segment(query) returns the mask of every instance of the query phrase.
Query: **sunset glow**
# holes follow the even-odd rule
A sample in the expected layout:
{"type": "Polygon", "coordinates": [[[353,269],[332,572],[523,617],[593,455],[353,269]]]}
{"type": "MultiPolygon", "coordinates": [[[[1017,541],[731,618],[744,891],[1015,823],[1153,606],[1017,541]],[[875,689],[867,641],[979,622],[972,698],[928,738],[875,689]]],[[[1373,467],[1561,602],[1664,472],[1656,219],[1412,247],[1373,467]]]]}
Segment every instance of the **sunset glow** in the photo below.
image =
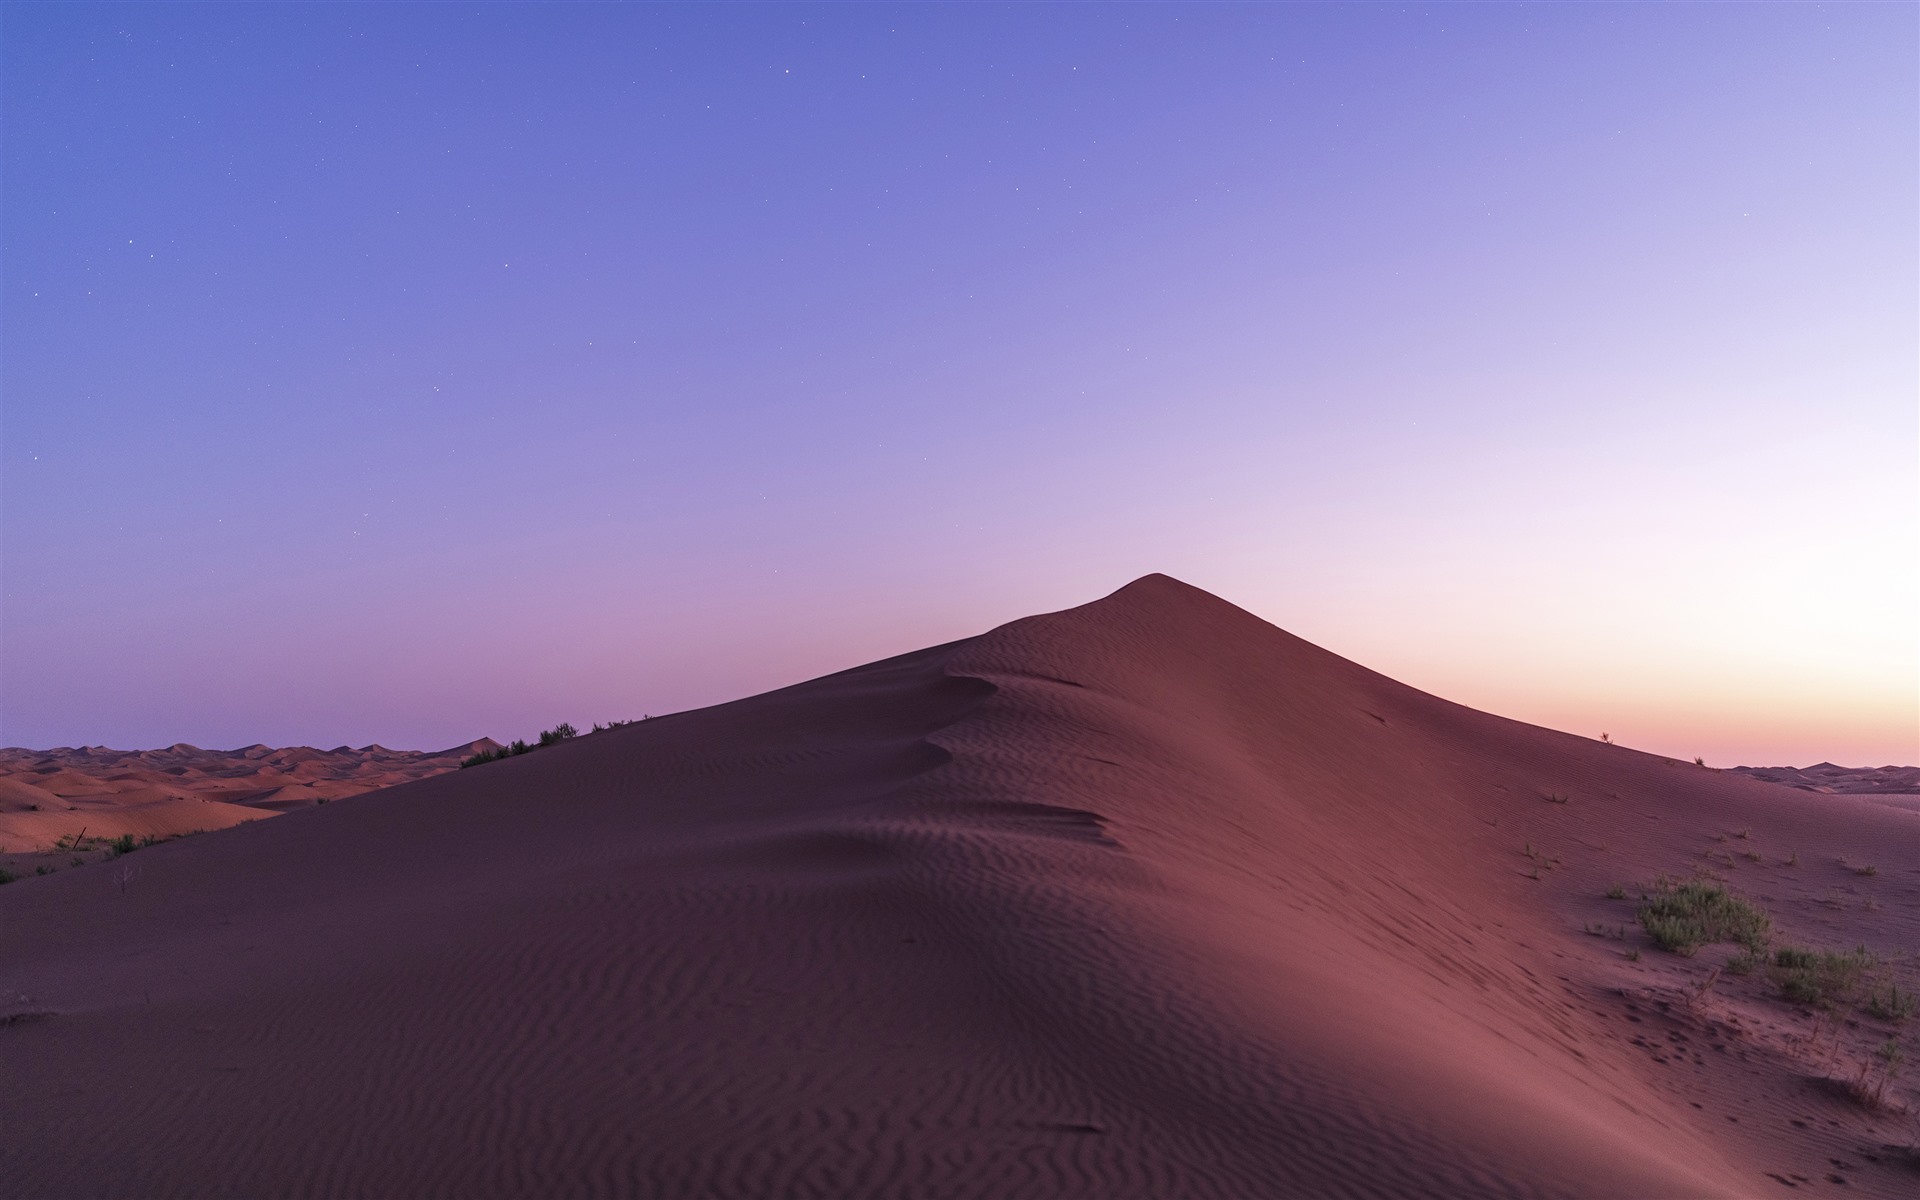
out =
{"type": "Polygon", "coordinates": [[[427,748],[715,703],[1096,598],[1147,572],[1167,572],[1382,673],[1475,708],[1711,764],[1920,762],[1920,536],[1915,7],[1897,5],[1229,6],[183,6],[11,6],[5,15],[4,445],[0,447],[0,744],[381,744],[427,748]]]}

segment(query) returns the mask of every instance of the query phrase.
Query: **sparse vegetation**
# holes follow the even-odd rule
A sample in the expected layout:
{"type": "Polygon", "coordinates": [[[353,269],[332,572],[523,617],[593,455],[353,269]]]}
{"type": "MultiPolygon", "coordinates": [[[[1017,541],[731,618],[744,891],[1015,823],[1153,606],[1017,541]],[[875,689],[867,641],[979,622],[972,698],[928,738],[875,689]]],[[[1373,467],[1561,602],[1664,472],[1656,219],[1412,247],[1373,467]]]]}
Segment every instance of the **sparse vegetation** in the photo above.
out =
{"type": "Polygon", "coordinates": [[[1722,971],[1721,967],[1714,967],[1700,980],[1692,986],[1692,994],[1688,999],[1689,1007],[1699,1007],[1714,989],[1720,978],[1722,971]]]}
{"type": "Polygon", "coordinates": [[[492,750],[483,750],[462,761],[461,765],[463,769],[529,752],[533,747],[523,740],[517,739],[512,742],[498,747],[492,750]]]}
{"type": "Polygon", "coordinates": [[[1887,1090],[1897,1075],[1904,1056],[1898,1040],[1890,1039],[1864,1061],[1850,1089],[1855,1098],[1868,1108],[1877,1110],[1885,1107],[1887,1090]]]}
{"type": "Polygon", "coordinates": [[[1561,862],[1558,856],[1551,856],[1533,846],[1530,841],[1524,845],[1522,853],[1532,864],[1532,870],[1526,874],[1528,878],[1537,879],[1541,878],[1540,871],[1544,869],[1550,870],[1561,862]]]}
{"type": "Polygon", "coordinates": [[[492,750],[483,750],[463,760],[460,765],[462,769],[524,754],[577,737],[577,730],[569,723],[563,722],[553,728],[539,733],[536,743],[530,744],[520,738],[492,750]]]}
{"type": "Polygon", "coordinates": [[[1620,900],[1625,899],[1626,894],[1624,886],[1618,884],[1614,884],[1605,893],[1606,898],[1614,900],[1620,900]]]}
{"type": "Polygon", "coordinates": [[[1726,963],[1726,969],[1729,974],[1742,977],[1750,975],[1754,969],[1765,961],[1765,957],[1751,948],[1745,948],[1726,963]]]}
{"type": "Polygon", "coordinates": [[[1862,946],[1850,952],[1820,951],[1796,947],[1781,947],[1774,956],[1773,978],[1783,997],[1791,1002],[1816,1007],[1824,1007],[1848,1000],[1855,994],[1875,958],[1862,946]]]}
{"type": "Polygon", "coordinates": [[[1544,798],[1551,803],[1563,805],[1569,803],[1569,795],[1562,793],[1547,793],[1544,798]]]}
{"type": "Polygon", "coordinates": [[[6,884],[16,881],[19,877],[11,870],[4,868],[0,868],[0,885],[6,884]]]}
{"type": "Polygon", "coordinates": [[[1716,884],[1695,880],[1676,885],[1666,884],[1642,901],[1638,911],[1639,921],[1660,948],[1691,957],[1700,945],[1734,941],[1757,953],[1765,949],[1772,924],[1767,913],[1716,884]]]}
{"type": "Polygon", "coordinates": [[[1705,767],[1706,765],[1703,756],[1696,756],[1693,761],[1698,766],[1705,767]]]}
{"type": "Polygon", "coordinates": [[[160,839],[150,835],[137,839],[130,832],[108,842],[107,846],[111,857],[119,857],[133,852],[138,849],[155,845],[160,839]]]}
{"type": "Polygon", "coordinates": [[[1870,864],[1852,867],[1855,874],[1869,877],[1877,875],[1877,867],[1870,864]]]}
{"type": "Polygon", "coordinates": [[[1915,994],[1910,991],[1903,991],[1896,982],[1889,981],[1883,988],[1877,987],[1870,990],[1867,999],[1867,1011],[1876,1018],[1902,1023],[1912,1018],[1916,1011],[1917,1003],[1915,994]]]}

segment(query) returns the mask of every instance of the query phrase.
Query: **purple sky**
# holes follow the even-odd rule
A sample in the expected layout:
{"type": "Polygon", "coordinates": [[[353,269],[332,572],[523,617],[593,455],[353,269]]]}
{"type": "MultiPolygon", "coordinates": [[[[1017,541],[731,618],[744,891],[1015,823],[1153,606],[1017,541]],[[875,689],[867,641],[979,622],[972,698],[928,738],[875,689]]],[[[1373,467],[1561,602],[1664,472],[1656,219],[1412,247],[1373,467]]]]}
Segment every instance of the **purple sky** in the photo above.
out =
{"type": "Polygon", "coordinates": [[[0,581],[0,744],[441,744],[713,703],[1090,599],[1155,569],[1183,577],[1366,665],[1479,708],[1709,762],[1920,762],[1920,412],[1916,363],[1920,11],[1912,5],[100,5],[5,5],[0,581]]]}

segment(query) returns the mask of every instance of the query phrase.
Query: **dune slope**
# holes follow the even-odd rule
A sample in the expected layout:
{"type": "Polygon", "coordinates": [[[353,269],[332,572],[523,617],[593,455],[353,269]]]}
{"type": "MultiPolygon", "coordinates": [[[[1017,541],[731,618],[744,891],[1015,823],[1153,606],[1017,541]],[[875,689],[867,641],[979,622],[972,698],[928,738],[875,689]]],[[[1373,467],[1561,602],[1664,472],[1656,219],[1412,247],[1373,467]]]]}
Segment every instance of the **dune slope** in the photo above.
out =
{"type": "MultiPolygon", "coordinates": [[[[1368,672],[1177,581],[1152,575],[1099,602],[727,705],[665,718],[0,889],[0,1175],[10,1193],[38,1195],[1359,1196],[1740,1196],[1846,1186],[1849,1194],[1903,1194],[1919,1178],[1899,1144],[1902,1117],[1858,1106],[1800,1048],[1801,1016],[1749,984],[1701,993],[1695,981],[1724,947],[1684,960],[1580,933],[1589,921],[1631,922],[1631,908],[1601,897],[1609,884],[1710,865],[1773,908],[1783,935],[1915,945],[1920,829],[1916,814],[1699,769],[1466,710],[1368,672]],[[1836,909],[1811,897],[1842,886],[1874,901],[1836,909]],[[1719,861],[1731,829],[1764,858],[1719,861]]],[[[1836,1034],[1835,1056],[1884,1031],[1836,1034]]]]}

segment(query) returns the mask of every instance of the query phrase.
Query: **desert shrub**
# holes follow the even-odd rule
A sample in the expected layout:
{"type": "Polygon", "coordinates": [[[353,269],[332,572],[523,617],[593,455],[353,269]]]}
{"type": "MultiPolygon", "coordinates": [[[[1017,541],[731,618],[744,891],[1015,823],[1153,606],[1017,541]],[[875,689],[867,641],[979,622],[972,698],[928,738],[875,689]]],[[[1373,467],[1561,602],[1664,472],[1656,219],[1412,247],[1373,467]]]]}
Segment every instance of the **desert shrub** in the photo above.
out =
{"type": "Polygon", "coordinates": [[[132,834],[125,834],[120,837],[109,841],[108,846],[112,856],[116,857],[130,853],[137,849],[139,845],[132,834]]]}
{"type": "Polygon", "coordinates": [[[517,739],[512,742],[492,750],[483,750],[462,761],[461,768],[479,765],[526,753],[534,748],[523,740],[517,739]]]}
{"type": "Polygon", "coordinates": [[[577,735],[577,730],[569,723],[563,723],[540,733],[535,745],[519,739],[493,750],[483,750],[463,760],[460,765],[462,769],[523,754],[573,738],[577,735]]]}
{"type": "Polygon", "coordinates": [[[1691,881],[1667,886],[1643,900],[1637,913],[1641,924],[1661,949],[1690,956],[1703,944],[1736,942],[1757,953],[1765,947],[1772,923],[1764,911],[1715,884],[1702,881],[1691,881]]]}
{"type": "Polygon", "coordinates": [[[1911,1018],[1916,1011],[1917,1003],[1915,993],[1901,990],[1897,983],[1889,982],[1882,988],[1874,988],[1868,993],[1867,1006],[1869,1013],[1878,1018],[1902,1023],[1911,1018]]]}
{"type": "Polygon", "coordinates": [[[17,874],[10,870],[5,868],[0,868],[0,885],[10,883],[15,881],[19,878],[17,874]]]}
{"type": "Polygon", "coordinates": [[[1852,1083],[1850,1089],[1855,1098],[1870,1109],[1879,1110],[1887,1107],[1887,1091],[1898,1075],[1904,1056],[1903,1050],[1897,1041],[1890,1039],[1861,1064],[1857,1077],[1852,1083]]]}
{"type": "Polygon", "coordinates": [[[1773,978],[1783,997],[1791,1002],[1811,1006],[1825,1006],[1850,998],[1858,988],[1866,972],[1873,964],[1873,956],[1862,947],[1850,952],[1822,951],[1796,947],[1781,947],[1774,956],[1773,978]]]}

